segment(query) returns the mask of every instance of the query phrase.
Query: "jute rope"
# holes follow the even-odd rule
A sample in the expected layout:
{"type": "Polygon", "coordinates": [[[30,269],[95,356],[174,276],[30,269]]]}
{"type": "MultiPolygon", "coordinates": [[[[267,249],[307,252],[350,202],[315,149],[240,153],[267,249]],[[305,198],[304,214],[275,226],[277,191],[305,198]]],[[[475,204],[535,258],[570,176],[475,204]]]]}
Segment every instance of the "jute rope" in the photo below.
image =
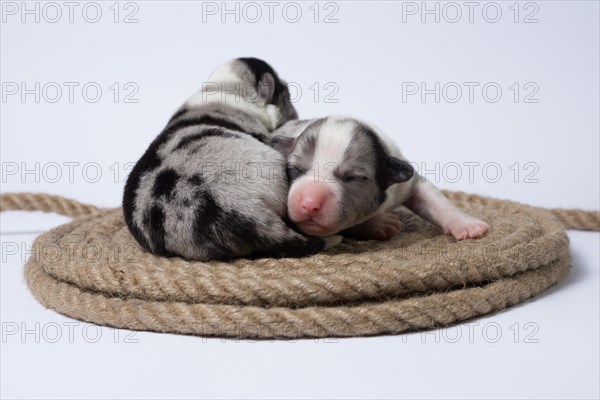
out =
{"type": "Polygon", "coordinates": [[[75,200],[65,198],[60,196],[38,193],[7,193],[0,196],[0,212],[15,210],[52,212],[75,218],[93,214],[99,211],[98,207],[81,203],[75,200]]]}
{"type": "Polygon", "coordinates": [[[237,260],[233,262],[187,262],[178,258],[158,258],[143,251],[130,235],[124,223],[121,209],[101,209],[57,196],[10,193],[0,196],[0,210],[34,210],[51,211],[80,218],[42,234],[35,240],[32,254],[25,266],[26,281],[34,296],[46,306],[74,318],[109,326],[139,330],[261,339],[369,335],[395,333],[442,326],[500,310],[539,294],[568,274],[570,263],[566,228],[600,231],[600,217],[597,211],[542,209],[513,202],[456,192],[444,192],[458,207],[491,223],[491,232],[480,240],[456,241],[407,211],[401,213],[407,230],[389,242],[365,242],[347,241],[327,252],[300,259],[237,260]]]}

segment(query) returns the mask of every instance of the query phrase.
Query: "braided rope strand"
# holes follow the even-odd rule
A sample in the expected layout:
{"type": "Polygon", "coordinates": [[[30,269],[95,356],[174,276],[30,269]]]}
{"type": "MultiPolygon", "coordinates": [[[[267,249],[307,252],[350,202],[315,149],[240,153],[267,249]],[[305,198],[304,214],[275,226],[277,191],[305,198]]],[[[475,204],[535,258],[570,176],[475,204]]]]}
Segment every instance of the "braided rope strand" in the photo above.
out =
{"type": "Polygon", "coordinates": [[[81,203],[75,200],[65,198],[61,196],[38,193],[5,193],[0,196],[0,212],[17,210],[30,211],[37,211],[52,212],[75,218],[91,215],[96,213],[100,210],[96,206],[81,203]]]}
{"type": "Polygon", "coordinates": [[[567,229],[583,230],[590,231],[600,231],[600,211],[589,211],[578,209],[552,209],[551,212],[563,222],[567,229]]]}

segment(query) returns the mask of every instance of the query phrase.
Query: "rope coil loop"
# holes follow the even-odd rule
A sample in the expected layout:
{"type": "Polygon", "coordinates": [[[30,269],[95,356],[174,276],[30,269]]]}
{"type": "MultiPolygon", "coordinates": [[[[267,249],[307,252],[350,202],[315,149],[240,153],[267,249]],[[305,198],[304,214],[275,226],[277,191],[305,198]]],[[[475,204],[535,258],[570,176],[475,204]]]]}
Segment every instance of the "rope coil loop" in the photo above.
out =
{"type": "Polygon", "coordinates": [[[565,227],[600,231],[600,219],[597,211],[551,210],[469,194],[445,191],[446,196],[460,208],[489,222],[492,228],[488,235],[478,240],[457,241],[440,233],[436,228],[406,210],[400,213],[407,230],[388,242],[360,242],[348,240],[326,252],[299,259],[241,259],[230,262],[191,262],[178,258],[156,257],[144,251],[131,236],[124,222],[121,208],[101,209],[57,196],[22,193],[0,195],[0,210],[38,210],[72,216],[75,220],[40,235],[34,242],[33,251],[25,266],[26,282],[35,297],[46,306],[73,318],[108,326],[138,330],[257,339],[371,335],[396,333],[442,326],[501,310],[539,294],[565,277],[570,270],[569,245],[565,227]]]}

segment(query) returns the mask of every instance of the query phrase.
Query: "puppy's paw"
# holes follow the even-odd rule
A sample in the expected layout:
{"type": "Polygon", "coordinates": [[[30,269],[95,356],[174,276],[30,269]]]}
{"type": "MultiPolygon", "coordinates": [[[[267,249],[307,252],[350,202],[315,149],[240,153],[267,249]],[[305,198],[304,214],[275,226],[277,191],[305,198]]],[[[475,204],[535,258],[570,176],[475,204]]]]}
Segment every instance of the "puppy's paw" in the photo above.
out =
{"type": "Polygon", "coordinates": [[[401,229],[403,225],[398,215],[393,213],[381,213],[366,221],[356,226],[349,229],[348,231],[351,235],[364,240],[379,240],[383,241],[391,238],[397,234],[401,229]]]}
{"type": "Polygon", "coordinates": [[[343,236],[339,235],[332,235],[332,236],[321,238],[325,241],[325,245],[323,250],[327,250],[341,243],[343,238],[343,236]]]}
{"type": "Polygon", "coordinates": [[[452,235],[455,239],[459,240],[479,238],[485,235],[490,229],[489,225],[484,221],[466,214],[462,213],[451,219],[444,227],[444,233],[447,235],[452,235]]]}

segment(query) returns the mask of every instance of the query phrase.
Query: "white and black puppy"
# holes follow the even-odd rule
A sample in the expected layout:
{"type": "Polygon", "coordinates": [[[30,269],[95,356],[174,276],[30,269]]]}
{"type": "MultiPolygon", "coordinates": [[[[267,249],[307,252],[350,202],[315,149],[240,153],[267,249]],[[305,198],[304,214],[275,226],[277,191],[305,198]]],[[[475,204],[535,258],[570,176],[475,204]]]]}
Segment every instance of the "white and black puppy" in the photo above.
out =
{"type": "Polygon", "coordinates": [[[364,239],[386,240],[396,234],[401,228],[400,218],[392,210],[400,205],[404,205],[423,218],[441,228],[445,233],[458,239],[479,238],[489,231],[488,223],[464,213],[456,207],[432,184],[417,173],[392,141],[374,127],[353,118],[336,116],[314,120],[290,121],[273,133],[272,146],[287,156],[287,171],[291,184],[288,196],[288,215],[301,231],[309,235],[328,236],[339,232],[364,239]]]}
{"type": "MultiPolygon", "coordinates": [[[[283,256],[297,257],[318,252],[325,247],[325,239],[302,235],[289,227],[286,218],[286,201],[288,189],[284,156],[269,146],[271,132],[288,120],[297,118],[296,111],[291,103],[287,85],[266,62],[253,58],[241,58],[225,63],[212,74],[206,87],[192,96],[175,114],[134,167],[128,178],[124,191],[123,204],[125,220],[135,239],[148,251],[161,256],[180,256],[184,258],[203,261],[216,259],[225,260],[238,257],[283,256]]],[[[340,241],[339,237],[327,241],[332,245],[340,241]]]]}

